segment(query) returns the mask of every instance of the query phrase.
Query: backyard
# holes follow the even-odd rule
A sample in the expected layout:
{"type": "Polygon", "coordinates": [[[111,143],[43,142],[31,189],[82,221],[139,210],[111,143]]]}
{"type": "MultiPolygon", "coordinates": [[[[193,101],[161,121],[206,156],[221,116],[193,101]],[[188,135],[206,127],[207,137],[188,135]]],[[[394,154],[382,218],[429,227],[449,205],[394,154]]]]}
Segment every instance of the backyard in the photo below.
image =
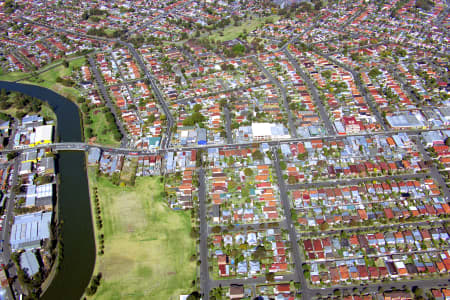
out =
{"type": "Polygon", "coordinates": [[[190,261],[191,255],[195,253],[195,242],[190,236],[191,225],[189,213],[181,211],[177,212],[168,208],[161,194],[163,188],[159,178],[137,178],[135,187],[120,187],[113,185],[107,178],[95,176],[95,169],[91,168],[89,174],[91,197],[96,187],[101,207],[101,216],[103,224],[101,231],[96,227],[97,245],[100,233],[104,233],[104,255],[97,255],[94,274],[102,273],[102,279],[96,294],[88,299],[179,299],[179,294],[188,294],[193,290],[191,282],[195,279],[196,263],[190,261]]]}

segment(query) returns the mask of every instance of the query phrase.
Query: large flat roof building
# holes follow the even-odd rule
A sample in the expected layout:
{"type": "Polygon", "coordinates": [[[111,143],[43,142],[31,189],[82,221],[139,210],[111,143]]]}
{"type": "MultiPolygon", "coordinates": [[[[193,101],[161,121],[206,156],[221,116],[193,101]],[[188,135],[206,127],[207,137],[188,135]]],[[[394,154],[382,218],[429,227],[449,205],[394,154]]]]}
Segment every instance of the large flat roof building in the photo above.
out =
{"type": "Polygon", "coordinates": [[[45,144],[52,143],[53,133],[53,126],[51,125],[44,125],[36,127],[35,126],[35,131],[34,140],[32,146],[38,145],[41,144],[45,144]]]}
{"type": "Polygon", "coordinates": [[[52,216],[52,212],[44,212],[40,212],[32,213],[23,215],[15,216],[14,221],[11,232],[10,242],[12,250],[15,251],[19,249],[34,249],[40,247],[41,240],[46,239],[50,237],[50,225],[52,216]]]}
{"type": "Polygon", "coordinates": [[[252,131],[253,139],[256,140],[270,140],[287,139],[291,137],[288,131],[288,129],[281,124],[273,123],[253,123],[252,126],[252,131]]]}
{"type": "Polygon", "coordinates": [[[391,116],[387,116],[386,118],[389,124],[392,128],[421,128],[426,125],[415,116],[416,115],[405,113],[401,113],[403,114],[399,114],[391,116]]]}

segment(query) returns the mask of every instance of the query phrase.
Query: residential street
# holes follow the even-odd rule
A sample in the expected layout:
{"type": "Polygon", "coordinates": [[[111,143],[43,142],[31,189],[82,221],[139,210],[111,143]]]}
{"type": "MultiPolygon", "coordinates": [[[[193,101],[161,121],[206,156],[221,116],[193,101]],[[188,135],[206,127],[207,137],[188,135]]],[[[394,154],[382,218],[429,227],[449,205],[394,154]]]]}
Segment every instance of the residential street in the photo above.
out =
{"type": "Polygon", "coordinates": [[[291,245],[291,259],[293,260],[295,269],[294,274],[295,274],[296,282],[300,282],[303,290],[308,296],[307,282],[303,274],[303,268],[302,263],[300,256],[300,251],[298,243],[297,234],[291,218],[291,210],[290,202],[288,198],[287,191],[284,181],[282,172],[280,166],[280,162],[278,154],[278,148],[273,146],[272,151],[275,159],[273,160],[274,168],[275,168],[278,181],[278,185],[280,190],[280,196],[286,220],[286,224],[288,228],[289,232],[289,237],[291,245]]]}
{"type": "Polygon", "coordinates": [[[315,52],[324,57],[338,66],[351,73],[356,84],[362,96],[364,97],[365,101],[373,113],[377,121],[381,126],[382,130],[387,131],[389,128],[380,112],[373,102],[371,96],[367,93],[367,89],[364,84],[361,80],[360,75],[354,70],[346,65],[341,63],[331,56],[320,51],[314,49],[315,52]]]}
{"type": "Polygon", "coordinates": [[[252,57],[254,61],[269,80],[271,81],[273,85],[275,85],[281,94],[282,101],[285,113],[287,114],[288,120],[289,129],[291,136],[295,138],[297,135],[296,127],[292,118],[292,114],[289,105],[286,94],[286,90],[276,78],[274,78],[270,71],[267,70],[259,60],[256,56],[252,57]]]}
{"type": "Polygon", "coordinates": [[[293,57],[286,47],[283,51],[288,58],[290,62],[295,68],[297,72],[307,84],[308,88],[312,95],[320,117],[323,122],[326,129],[328,135],[334,135],[335,131],[333,126],[329,118],[322,101],[320,98],[317,88],[309,77],[301,68],[294,57],[293,57]]]}
{"type": "Polygon", "coordinates": [[[165,149],[169,147],[171,139],[172,129],[174,125],[174,120],[169,108],[159,88],[158,87],[156,82],[154,78],[150,73],[148,69],[143,61],[141,57],[132,45],[128,43],[122,42],[123,45],[128,47],[135,60],[141,69],[144,73],[154,93],[166,116],[167,121],[167,125],[165,134],[161,142],[160,148],[165,149]]]}
{"type": "Polygon", "coordinates": [[[205,173],[203,168],[199,168],[198,171],[199,188],[198,191],[199,207],[200,227],[200,259],[201,263],[200,268],[200,283],[202,299],[209,300],[209,292],[211,288],[211,283],[209,278],[208,257],[208,229],[206,207],[206,190],[205,173]]]}
{"type": "MultiPolygon", "coordinates": [[[[447,200],[447,201],[450,200],[450,191],[445,181],[439,171],[435,165],[436,164],[431,164],[429,167],[432,176],[437,182],[442,189],[447,200]]],[[[419,151],[426,161],[430,161],[432,160],[422,143],[418,137],[413,138],[417,146],[419,151]]]]}
{"type": "Polygon", "coordinates": [[[227,139],[227,143],[230,144],[234,143],[233,142],[233,136],[231,128],[231,121],[230,112],[228,106],[228,104],[226,104],[223,108],[224,113],[225,117],[225,127],[227,139]]]}
{"type": "Polygon", "coordinates": [[[96,83],[102,95],[106,105],[111,112],[114,116],[115,122],[119,130],[122,135],[121,147],[126,147],[128,144],[128,135],[124,127],[122,122],[120,121],[119,116],[115,108],[115,104],[113,102],[110,98],[107,90],[103,83],[103,80],[99,72],[95,62],[91,55],[88,60],[92,70],[94,74],[96,83]]]}

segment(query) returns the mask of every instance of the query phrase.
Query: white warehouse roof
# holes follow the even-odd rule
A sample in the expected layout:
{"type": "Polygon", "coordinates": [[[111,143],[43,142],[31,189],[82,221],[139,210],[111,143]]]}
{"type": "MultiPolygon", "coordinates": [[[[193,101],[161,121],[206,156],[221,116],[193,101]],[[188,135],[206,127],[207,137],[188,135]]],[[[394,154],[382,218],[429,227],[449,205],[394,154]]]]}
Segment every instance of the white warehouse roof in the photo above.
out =
{"type": "Polygon", "coordinates": [[[53,130],[53,126],[51,125],[42,125],[44,126],[39,126],[35,128],[35,143],[39,143],[52,142],[53,130]]]}

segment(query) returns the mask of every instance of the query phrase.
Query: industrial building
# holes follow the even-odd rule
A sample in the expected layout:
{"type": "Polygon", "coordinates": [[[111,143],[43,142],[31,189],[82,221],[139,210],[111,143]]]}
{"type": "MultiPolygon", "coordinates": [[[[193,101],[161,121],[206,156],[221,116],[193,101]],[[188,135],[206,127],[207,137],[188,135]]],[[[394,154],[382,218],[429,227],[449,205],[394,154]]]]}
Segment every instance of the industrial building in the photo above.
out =
{"type": "Polygon", "coordinates": [[[15,216],[14,221],[11,232],[10,242],[12,251],[16,251],[20,249],[33,249],[40,248],[41,244],[41,240],[46,239],[50,237],[50,225],[52,216],[52,212],[44,212],[39,212],[15,216]]]}

